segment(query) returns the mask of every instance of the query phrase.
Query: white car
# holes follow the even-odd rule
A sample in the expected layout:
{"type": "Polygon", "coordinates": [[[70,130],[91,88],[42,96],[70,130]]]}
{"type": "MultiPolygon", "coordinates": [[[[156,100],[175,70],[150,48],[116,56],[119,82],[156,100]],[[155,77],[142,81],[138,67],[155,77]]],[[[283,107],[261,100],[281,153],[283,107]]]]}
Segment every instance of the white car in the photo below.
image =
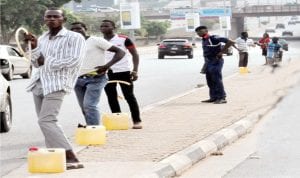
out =
{"type": "Polygon", "coordinates": [[[0,132],[8,132],[10,129],[12,125],[12,110],[11,95],[10,86],[8,82],[3,76],[0,72],[0,126],[1,124],[0,132]]]}
{"type": "Polygon", "coordinates": [[[13,75],[20,75],[24,78],[30,78],[31,76],[32,68],[30,60],[29,60],[19,53],[19,51],[15,48],[11,46],[7,45],[0,45],[0,67],[2,71],[3,76],[9,81],[13,79],[13,75]]]}

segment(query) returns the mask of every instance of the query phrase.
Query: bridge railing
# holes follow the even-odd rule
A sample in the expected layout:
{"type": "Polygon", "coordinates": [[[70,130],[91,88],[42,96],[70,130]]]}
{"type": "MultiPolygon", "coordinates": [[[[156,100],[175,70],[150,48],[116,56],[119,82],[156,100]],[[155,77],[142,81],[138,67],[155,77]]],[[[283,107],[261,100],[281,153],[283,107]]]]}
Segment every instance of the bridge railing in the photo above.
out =
{"type": "Polygon", "coordinates": [[[235,13],[269,13],[292,12],[299,12],[300,14],[300,5],[251,5],[253,6],[248,6],[238,9],[233,9],[232,12],[235,13]]]}

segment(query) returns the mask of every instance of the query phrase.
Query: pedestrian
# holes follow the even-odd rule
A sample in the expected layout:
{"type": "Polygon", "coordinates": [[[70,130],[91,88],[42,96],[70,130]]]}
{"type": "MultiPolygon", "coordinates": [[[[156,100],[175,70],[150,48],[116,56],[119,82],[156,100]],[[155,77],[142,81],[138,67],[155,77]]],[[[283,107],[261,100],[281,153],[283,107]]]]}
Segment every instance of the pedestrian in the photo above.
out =
{"type": "Polygon", "coordinates": [[[268,64],[267,57],[267,47],[270,42],[270,38],[268,33],[264,33],[262,38],[258,41],[259,42],[254,43],[260,46],[262,50],[262,54],[265,58],[265,64],[263,65],[267,65],[268,64]]]}
{"type": "Polygon", "coordinates": [[[81,22],[75,22],[71,24],[71,30],[79,33],[83,35],[86,40],[86,55],[83,62],[75,87],[75,91],[77,98],[79,104],[83,113],[87,125],[99,125],[100,121],[100,115],[99,110],[97,106],[100,99],[101,93],[107,82],[107,77],[106,72],[111,66],[124,57],[125,53],[123,50],[115,46],[111,43],[101,37],[89,36],[85,33],[87,29],[85,24],[81,22]],[[113,54],[113,59],[107,63],[105,59],[105,50],[111,51],[113,54]]]}
{"type": "MultiPolygon", "coordinates": [[[[114,22],[110,20],[103,20],[101,24],[100,29],[103,34],[105,39],[117,46],[126,51],[126,55],[118,62],[110,67],[108,71],[108,76],[109,80],[118,80],[125,81],[130,83],[130,85],[120,83],[121,90],[129,106],[130,111],[133,122],[133,129],[142,129],[139,106],[134,93],[134,87],[133,82],[138,79],[138,74],[139,56],[136,49],[135,45],[130,38],[124,35],[115,34],[114,31],[116,27],[114,22]],[[133,69],[131,66],[133,63],[133,69]]],[[[120,106],[118,100],[117,87],[117,83],[110,83],[106,85],[105,90],[110,108],[113,113],[120,113],[121,111],[120,106]]],[[[112,52],[106,52],[107,60],[112,60],[112,52]]]]}
{"type": "Polygon", "coordinates": [[[267,54],[268,64],[272,66],[275,65],[276,65],[277,61],[278,63],[280,59],[280,52],[282,47],[278,42],[278,37],[273,37],[271,42],[268,44],[267,49],[267,54]]]}
{"type": "Polygon", "coordinates": [[[239,67],[247,67],[248,63],[249,53],[249,47],[255,47],[253,40],[248,38],[248,33],[246,32],[242,32],[241,35],[241,37],[239,37],[235,40],[235,44],[232,46],[235,48],[239,51],[239,67]]]}
{"type": "Polygon", "coordinates": [[[202,41],[203,55],[207,64],[206,71],[206,76],[207,84],[209,88],[209,94],[210,98],[206,100],[201,101],[207,103],[221,104],[226,103],[227,103],[226,99],[226,95],[223,84],[222,77],[222,70],[224,61],[223,56],[223,55],[228,48],[234,44],[234,42],[225,37],[221,37],[214,35],[210,35],[206,26],[198,26],[195,30],[195,31],[202,39],[202,41]],[[225,43],[225,45],[222,49],[221,44],[221,43],[225,43]]]}
{"type": "Polygon", "coordinates": [[[33,76],[27,90],[32,92],[36,111],[38,118],[38,123],[45,138],[46,147],[51,148],[64,148],[66,151],[66,157],[67,169],[74,169],[83,168],[83,164],[80,163],[61,127],[58,123],[57,115],[59,114],[63,100],[65,95],[73,90],[79,71],[82,60],[85,54],[85,39],[79,34],[68,30],[62,25],[66,20],[64,12],[57,8],[50,8],[45,11],[44,17],[44,21],[49,30],[38,38],[31,34],[24,34],[25,40],[31,40],[32,56],[32,63],[34,67],[38,68],[37,71],[33,76]]]}

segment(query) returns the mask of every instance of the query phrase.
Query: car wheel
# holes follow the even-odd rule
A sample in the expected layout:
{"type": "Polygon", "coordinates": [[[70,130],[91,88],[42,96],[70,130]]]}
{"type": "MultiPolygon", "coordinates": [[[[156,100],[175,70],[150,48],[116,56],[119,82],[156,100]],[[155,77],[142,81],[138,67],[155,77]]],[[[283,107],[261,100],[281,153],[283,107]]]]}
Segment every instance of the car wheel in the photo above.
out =
{"type": "Polygon", "coordinates": [[[190,59],[194,58],[193,57],[193,54],[189,54],[188,57],[190,59]]]}
{"type": "Polygon", "coordinates": [[[6,101],[5,111],[0,113],[1,127],[0,133],[1,132],[8,132],[10,129],[12,125],[12,106],[10,98],[10,96],[11,95],[7,94],[6,101]]]}
{"type": "Polygon", "coordinates": [[[164,55],[160,54],[158,55],[158,59],[164,59],[164,55]]]}
{"type": "Polygon", "coordinates": [[[30,67],[26,73],[21,75],[22,77],[27,79],[31,77],[32,69],[32,67],[30,67]]]}
{"type": "Polygon", "coordinates": [[[8,73],[3,76],[9,81],[11,81],[13,78],[13,69],[10,69],[8,73]]]}

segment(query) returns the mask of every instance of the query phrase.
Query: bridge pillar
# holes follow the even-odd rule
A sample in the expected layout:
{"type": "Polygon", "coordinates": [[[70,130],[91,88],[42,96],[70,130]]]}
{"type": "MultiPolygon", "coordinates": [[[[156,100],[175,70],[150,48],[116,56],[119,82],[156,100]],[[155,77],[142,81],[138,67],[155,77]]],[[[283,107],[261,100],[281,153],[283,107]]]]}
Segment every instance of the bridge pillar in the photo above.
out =
{"type": "Polygon", "coordinates": [[[241,32],[242,32],[246,29],[243,28],[245,28],[244,21],[244,17],[232,17],[231,22],[231,30],[229,34],[229,38],[234,39],[235,39],[240,36],[241,32]]]}

